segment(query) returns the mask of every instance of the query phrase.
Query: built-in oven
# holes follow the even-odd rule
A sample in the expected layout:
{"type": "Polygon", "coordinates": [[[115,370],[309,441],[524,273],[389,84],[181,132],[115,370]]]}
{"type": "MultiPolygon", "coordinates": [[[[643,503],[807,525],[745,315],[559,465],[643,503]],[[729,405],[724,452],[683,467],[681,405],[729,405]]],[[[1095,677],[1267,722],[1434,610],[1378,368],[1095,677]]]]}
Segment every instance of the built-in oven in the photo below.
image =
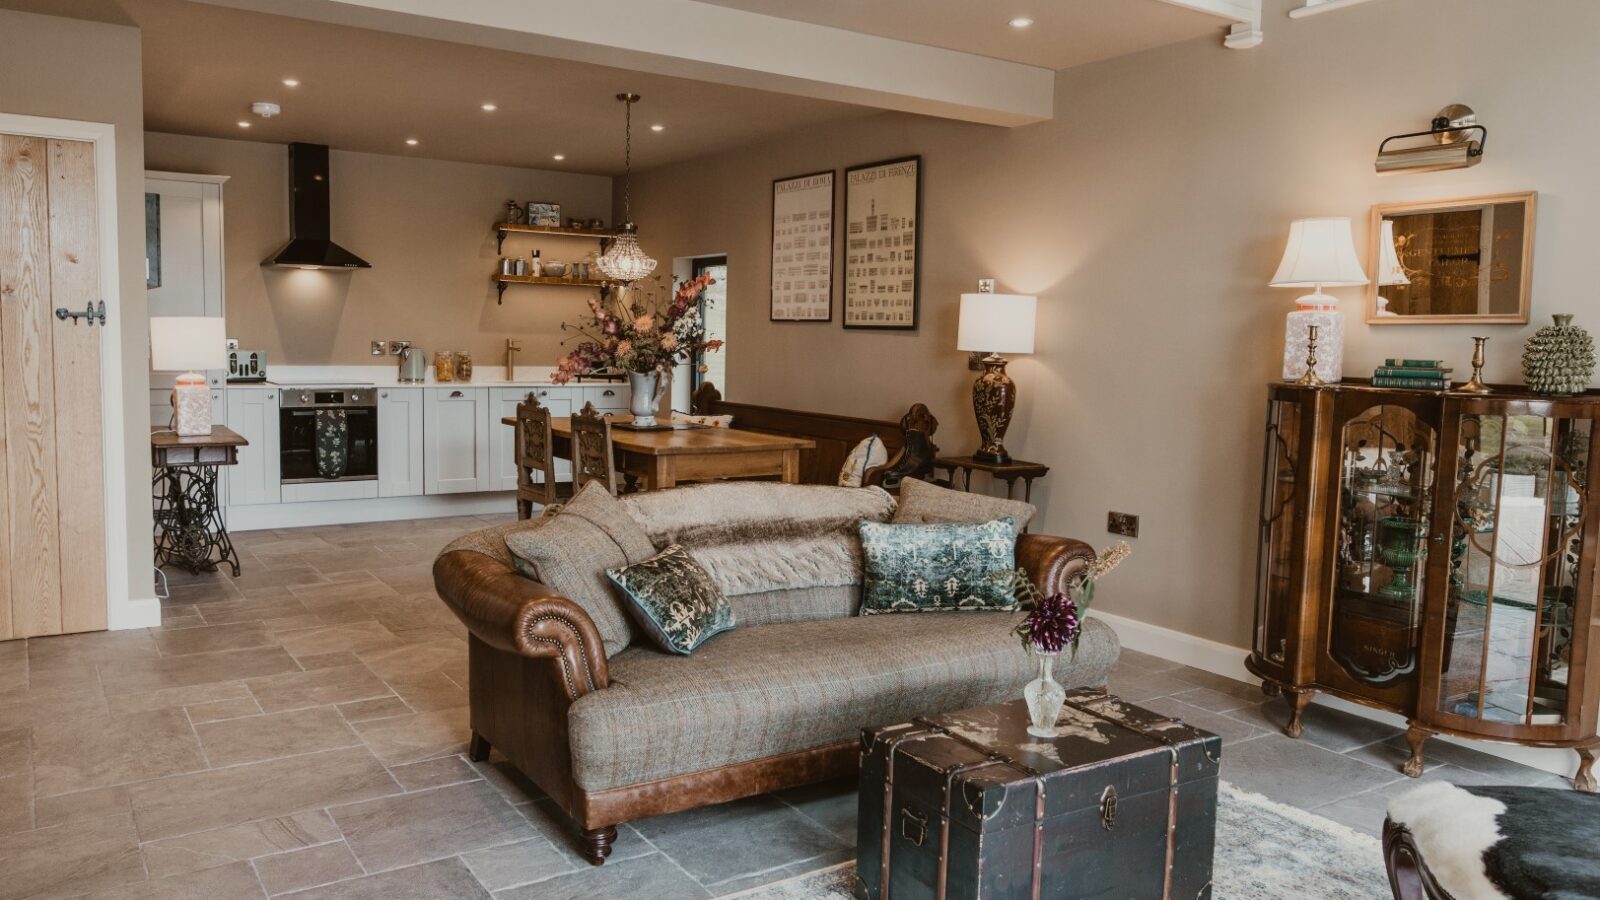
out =
{"type": "Polygon", "coordinates": [[[285,484],[322,483],[341,481],[377,480],[378,474],[378,421],[375,389],[371,387],[319,386],[282,387],[279,400],[281,481],[285,484]]]}

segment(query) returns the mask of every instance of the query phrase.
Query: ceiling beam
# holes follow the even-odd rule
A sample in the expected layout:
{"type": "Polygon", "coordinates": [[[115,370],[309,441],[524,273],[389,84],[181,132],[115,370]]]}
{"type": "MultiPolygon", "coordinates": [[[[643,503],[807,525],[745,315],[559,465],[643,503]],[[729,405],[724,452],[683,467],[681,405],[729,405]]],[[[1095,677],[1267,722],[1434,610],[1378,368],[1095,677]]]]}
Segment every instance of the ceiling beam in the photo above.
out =
{"type": "Polygon", "coordinates": [[[1223,44],[1230,49],[1249,49],[1260,45],[1264,39],[1261,24],[1261,0],[1160,0],[1170,5],[1218,16],[1229,25],[1223,44]]]}
{"type": "Polygon", "coordinates": [[[208,0],[201,2],[677,77],[1000,126],[1018,126],[1051,119],[1054,106],[1054,72],[1046,68],[685,0],[506,0],[208,0]]]}

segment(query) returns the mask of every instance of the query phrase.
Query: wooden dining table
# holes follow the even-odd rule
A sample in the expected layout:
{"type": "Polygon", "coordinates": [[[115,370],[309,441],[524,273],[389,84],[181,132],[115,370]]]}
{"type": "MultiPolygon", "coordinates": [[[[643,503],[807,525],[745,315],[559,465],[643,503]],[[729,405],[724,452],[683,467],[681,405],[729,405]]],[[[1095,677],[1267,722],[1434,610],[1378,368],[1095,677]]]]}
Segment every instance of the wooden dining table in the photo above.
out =
{"type": "MultiPolygon", "coordinates": [[[[613,426],[612,435],[617,471],[635,477],[646,491],[673,487],[681,481],[779,477],[785,483],[799,483],[800,451],[815,448],[814,440],[728,428],[701,427],[669,430],[636,430],[613,426]]],[[[551,417],[554,454],[572,460],[570,417],[551,417]]],[[[517,420],[514,416],[501,418],[503,424],[515,427],[517,420]]]]}

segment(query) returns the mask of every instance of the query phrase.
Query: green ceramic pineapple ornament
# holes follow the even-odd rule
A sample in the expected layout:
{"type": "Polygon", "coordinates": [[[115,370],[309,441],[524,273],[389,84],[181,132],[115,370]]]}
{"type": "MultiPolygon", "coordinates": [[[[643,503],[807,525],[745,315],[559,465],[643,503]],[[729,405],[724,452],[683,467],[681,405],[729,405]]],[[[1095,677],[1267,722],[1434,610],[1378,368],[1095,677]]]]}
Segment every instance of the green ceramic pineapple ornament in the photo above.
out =
{"type": "Polygon", "coordinates": [[[1553,316],[1554,324],[1543,327],[1526,342],[1522,360],[1522,365],[1526,384],[1533,392],[1555,395],[1581,394],[1589,388],[1596,362],[1593,338],[1586,330],[1572,324],[1573,314],[1558,314],[1553,316]]]}

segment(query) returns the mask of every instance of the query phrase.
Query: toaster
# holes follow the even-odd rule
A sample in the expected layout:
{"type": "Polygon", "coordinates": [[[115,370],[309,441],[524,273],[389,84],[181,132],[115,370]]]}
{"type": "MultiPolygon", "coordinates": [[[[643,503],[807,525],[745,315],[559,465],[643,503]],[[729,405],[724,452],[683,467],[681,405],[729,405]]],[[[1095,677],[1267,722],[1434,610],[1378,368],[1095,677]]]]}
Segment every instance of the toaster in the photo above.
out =
{"type": "Polygon", "coordinates": [[[240,383],[263,382],[267,380],[266,353],[262,351],[232,349],[228,350],[227,381],[240,383]]]}

